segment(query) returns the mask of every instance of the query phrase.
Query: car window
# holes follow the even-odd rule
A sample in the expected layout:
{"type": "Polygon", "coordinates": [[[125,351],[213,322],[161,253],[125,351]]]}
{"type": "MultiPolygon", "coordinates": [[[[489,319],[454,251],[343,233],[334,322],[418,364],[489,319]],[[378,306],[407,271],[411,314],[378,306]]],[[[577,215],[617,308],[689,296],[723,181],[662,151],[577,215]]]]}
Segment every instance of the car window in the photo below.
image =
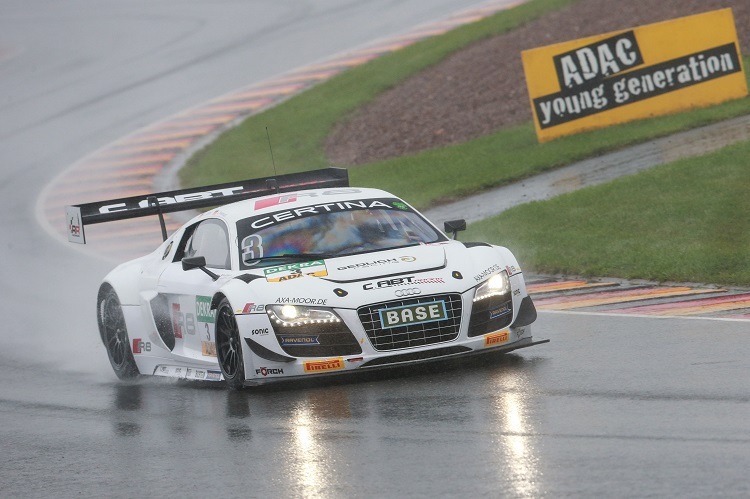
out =
{"type": "Polygon", "coordinates": [[[340,256],[434,242],[444,240],[444,236],[404,203],[397,199],[379,199],[352,202],[332,203],[278,212],[247,218],[238,222],[238,239],[242,269],[257,263],[255,259],[287,254],[326,254],[340,256]]]}
{"type": "Polygon", "coordinates": [[[214,219],[211,219],[200,222],[189,237],[184,247],[184,257],[202,256],[206,258],[206,266],[214,268],[227,269],[231,269],[228,234],[227,230],[223,222],[214,219]]]}

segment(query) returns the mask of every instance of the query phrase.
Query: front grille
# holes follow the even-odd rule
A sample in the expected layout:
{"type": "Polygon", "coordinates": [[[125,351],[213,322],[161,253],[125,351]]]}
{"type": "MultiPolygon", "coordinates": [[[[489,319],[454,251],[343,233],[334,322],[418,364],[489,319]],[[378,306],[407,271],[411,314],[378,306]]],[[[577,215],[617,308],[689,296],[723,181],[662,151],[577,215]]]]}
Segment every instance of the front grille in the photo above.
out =
{"type": "Polygon", "coordinates": [[[511,322],[513,314],[512,311],[512,300],[509,293],[501,296],[493,296],[489,298],[477,301],[473,305],[468,331],[468,337],[474,337],[490,333],[507,327],[511,322]]]}
{"type": "Polygon", "coordinates": [[[289,355],[296,357],[315,357],[357,355],[362,353],[361,347],[353,335],[344,323],[333,323],[313,324],[291,327],[283,327],[276,324],[273,325],[275,335],[283,351],[289,355]]]}
{"type": "Polygon", "coordinates": [[[362,307],[357,310],[360,320],[374,349],[380,351],[386,351],[410,348],[450,341],[456,339],[459,333],[462,308],[462,300],[460,294],[449,294],[447,295],[434,295],[402,300],[392,301],[362,307]],[[429,322],[384,328],[381,322],[380,311],[393,308],[436,302],[444,302],[446,314],[446,319],[429,322]]]}

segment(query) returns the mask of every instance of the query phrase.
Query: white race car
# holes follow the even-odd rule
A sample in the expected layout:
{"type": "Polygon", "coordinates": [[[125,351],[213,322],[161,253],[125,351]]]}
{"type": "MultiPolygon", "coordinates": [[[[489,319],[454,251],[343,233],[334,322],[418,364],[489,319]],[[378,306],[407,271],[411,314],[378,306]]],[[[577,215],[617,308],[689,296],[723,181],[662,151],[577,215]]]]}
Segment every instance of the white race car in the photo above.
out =
{"type": "Polygon", "coordinates": [[[143,375],[221,381],[235,389],[276,380],[346,373],[490,351],[509,351],[545,342],[532,340],[530,326],[537,316],[516,258],[506,247],[456,241],[456,233],[466,227],[463,219],[444,223],[450,239],[404,201],[382,190],[349,187],[346,169],[329,169],[99,202],[66,207],[70,241],[85,242],[84,225],[147,215],[160,215],[165,240],[153,253],[120,265],[106,276],[98,294],[97,310],[100,333],[115,373],[122,379],[143,375]],[[218,205],[198,215],[167,238],[162,213],[218,205]]]}

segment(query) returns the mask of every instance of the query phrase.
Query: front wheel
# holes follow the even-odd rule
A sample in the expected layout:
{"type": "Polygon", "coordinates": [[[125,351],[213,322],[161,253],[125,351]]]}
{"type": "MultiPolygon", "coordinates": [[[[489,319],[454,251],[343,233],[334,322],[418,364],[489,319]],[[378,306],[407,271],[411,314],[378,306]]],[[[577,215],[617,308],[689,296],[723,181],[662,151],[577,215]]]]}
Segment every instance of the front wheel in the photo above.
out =
{"type": "Polygon", "coordinates": [[[132,379],[140,375],[131,350],[124,317],[117,294],[110,285],[104,284],[100,289],[98,298],[97,309],[98,324],[101,337],[107,351],[110,362],[115,373],[120,379],[132,379]]]}
{"type": "Polygon", "coordinates": [[[228,385],[232,389],[240,389],[244,387],[245,375],[244,365],[240,335],[234,312],[228,300],[224,297],[217,308],[216,323],[216,336],[217,358],[222,374],[228,385]]]}

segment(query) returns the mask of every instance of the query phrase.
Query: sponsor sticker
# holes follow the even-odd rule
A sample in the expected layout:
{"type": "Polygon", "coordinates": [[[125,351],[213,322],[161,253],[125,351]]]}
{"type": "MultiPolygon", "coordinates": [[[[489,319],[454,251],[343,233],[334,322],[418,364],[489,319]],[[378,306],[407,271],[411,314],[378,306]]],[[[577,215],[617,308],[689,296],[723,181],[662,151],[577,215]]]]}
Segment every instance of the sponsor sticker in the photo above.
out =
{"type": "Polygon", "coordinates": [[[499,345],[505,343],[509,340],[509,330],[506,329],[501,331],[489,334],[484,336],[484,347],[487,347],[499,345]]]}
{"type": "Polygon", "coordinates": [[[66,217],[68,241],[81,244],[85,244],[85,240],[84,227],[82,223],[81,212],[80,207],[70,206],[66,206],[66,217]]]}
{"type": "Polygon", "coordinates": [[[258,200],[255,203],[255,209],[258,210],[269,207],[287,203],[294,202],[297,200],[297,194],[294,193],[290,194],[286,194],[266,199],[258,200]]]}
{"type": "Polygon", "coordinates": [[[446,307],[444,301],[436,301],[426,303],[383,309],[379,310],[380,317],[382,328],[386,329],[395,327],[426,323],[444,320],[448,318],[446,307]]]}
{"type": "Polygon", "coordinates": [[[358,263],[340,267],[337,268],[337,270],[344,270],[366,268],[370,268],[384,265],[404,263],[410,263],[416,261],[416,257],[410,256],[401,256],[397,258],[390,258],[358,263]]]}
{"type": "Polygon", "coordinates": [[[140,354],[144,352],[151,352],[151,342],[144,342],[141,338],[137,338],[132,340],[132,354],[140,354]]]}
{"type": "Polygon", "coordinates": [[[211,341],[201,341],[202,351],[203,356],[213,357],[217,356],[216,350],[216,346],[215,342],[211,341]]]}
{"type": "Polygon", "coordinates": [[[377,281],[364,284],[362,289],[367,290],[379,289],[397,286],[403,286],[413,284],[441,284],[445,283],[444,278],[423,278],[417,279],[413,276],[409,276],[405,277],[402,277],[377,281]]]}
{"type": "Polygon", "coordinates": [[[207,296],[196,296],[196,317],[198,322],[211,323],[215,323],[216,310],[211,310],[211,298],[207,296]]]}
{"type": "Polygon", "coordinates": [[[323,360],[305,361],[303,365],[305,373],[315,373],[340,370],[344,369],[344,361],[343,357],[329,359],[323,360]]]}
{"type": "Polygon", "coordinates": [[[246,303],[243,309],[239,310],[236,311],[239,313],[243,313],[245,314],[255,312],[264,312],[265,310],[265,304],[246,303]]]}
{"type": "Polygon", "coordinates": [[[489,276],[495,272],[501,269],[500,264],[496,264],[484,270],[479,274],[473,277],[478,282],[489,276]]]}
{"type": "Polygon", "coordinates": [[[491,320],[506,314],[510,313],[511,311],[509,304],[505,304],[505,305],[489,311],[490,317],[491,320]]]}
{"type": "Polygon", "coordinates": [[[264,377],[270,375],[283,375],[285,371],[281,368],[272,368],[262,367],[260,368],[255,370],[256,374],[258,374],[264,376],[264,377]]]}
{"type": "Polygon", "coordinates": [[[267,282],[277,282],[284,281],[305,276],[311,276],[322,277],[328,275],[326,266],[324,260],[314,260],[316,261],[287,264],[263,269],[267,282]]]}
{"type": "Polygon", "coordinates": [[[279,297],[274,303],[281,304],[306,305],[327,305],[327,299],[313,298],[287,297],[279,297]]]}
{"type": "Polygon", "coordinates": [[[319,340],[319,336],[281,336],[280,342],[282,346],[295,346],[316,345],[320,345],[319,340]]]}

